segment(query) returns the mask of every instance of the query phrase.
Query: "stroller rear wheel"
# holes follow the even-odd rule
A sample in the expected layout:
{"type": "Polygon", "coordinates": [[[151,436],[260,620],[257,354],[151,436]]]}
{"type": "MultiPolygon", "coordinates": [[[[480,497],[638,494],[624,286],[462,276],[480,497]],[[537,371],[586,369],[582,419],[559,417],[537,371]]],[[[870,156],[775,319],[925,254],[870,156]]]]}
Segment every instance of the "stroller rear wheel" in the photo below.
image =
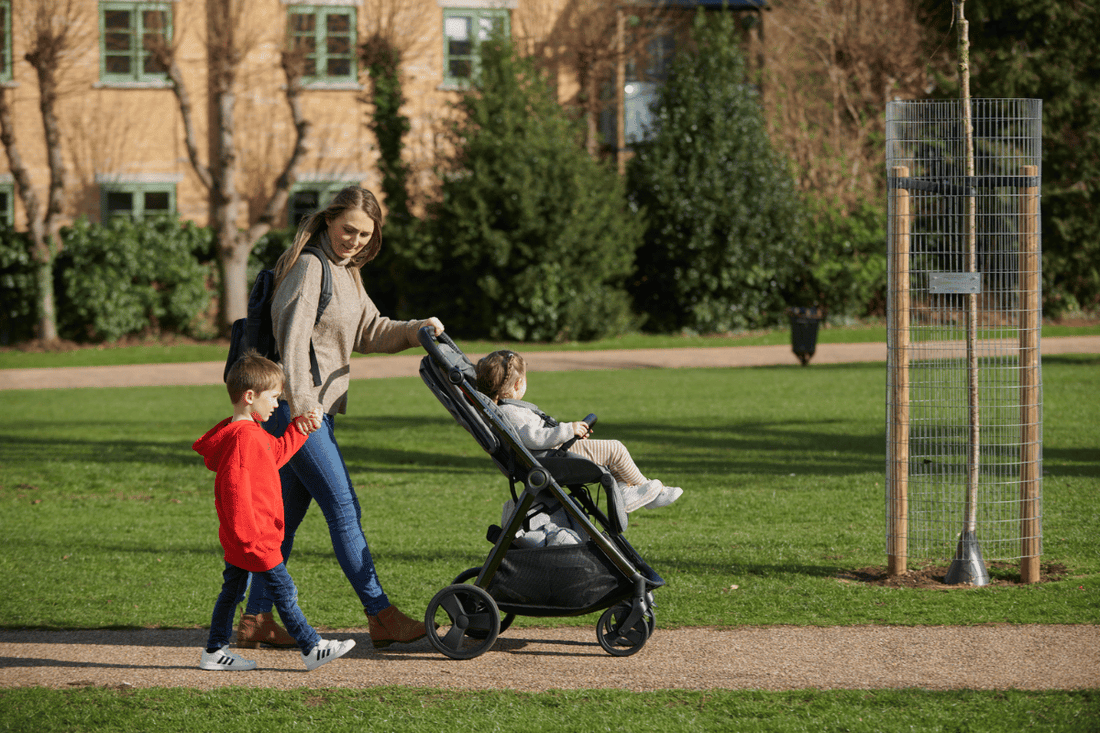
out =
{"type": "Polygon", "coordinates": [[[631,624],[631,617],[634,605],[630,603],[621,603],[607,609],[602,615],[597,625],[597,635],[600,645],[612,656],[627,656],[635,654],[643,647],[654,630],[656,621],[652,609],[644,609],[638,617],[631,624]]]}
{"type": "MultiPolygon", "coordinates": [[[[476,579],[480,573],[481,566],[467,569],[458,575],[452,582],[452,584],[463,584],[476,579]]],[[[515,619],[515,613],[506,613],[501,618],[499,632],[500,634],[507,630],[515,619]]],[[[484,638],[477,635],[485,633],[479,629],[468,629],[466,633],[474,638],[484,638]]]]}
{"type": "Polygon", "coordinates": [[[480,655],[492,647],[498,636],[500,628],[500,614],[495,602],[488,592],[478,586],[464,583],[451,585],[442,589],[433,597],[426,610],[425,619],[429,642],[436,650],[453,659],[471,659],[480,655]]]}

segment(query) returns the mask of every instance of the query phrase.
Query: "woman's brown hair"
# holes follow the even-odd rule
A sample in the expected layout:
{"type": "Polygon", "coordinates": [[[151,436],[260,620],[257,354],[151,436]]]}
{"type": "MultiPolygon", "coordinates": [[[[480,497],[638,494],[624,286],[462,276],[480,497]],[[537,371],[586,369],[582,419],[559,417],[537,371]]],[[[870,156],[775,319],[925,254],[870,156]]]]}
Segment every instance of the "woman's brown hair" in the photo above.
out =
{"type": "Polygon", "coordinates": [[[353,272],[358,276],[361,267],[375,258],[381,249],[382,237],[382,218],[380,206],[372,192],[358,186],[349,186],[338,192],[326,208],[315,211],[303,219],[299,226],[292,246],[279,257],[274,270],[276,288],[280,284],[296,263],[304,247],[330,223],[348,210],[358,208],[374,221],[375,226],[373,234],[365,247],[353,257],[350,264],[353,272]]]}

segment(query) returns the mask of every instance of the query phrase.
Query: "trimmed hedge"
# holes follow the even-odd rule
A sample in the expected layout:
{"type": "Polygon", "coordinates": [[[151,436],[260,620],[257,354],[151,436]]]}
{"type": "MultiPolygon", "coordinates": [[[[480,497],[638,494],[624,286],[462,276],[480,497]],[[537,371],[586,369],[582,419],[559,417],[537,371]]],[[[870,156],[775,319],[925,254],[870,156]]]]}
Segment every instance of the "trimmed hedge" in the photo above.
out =
{"type": "Polygon", "coordinates": [[[207,287],[214,271],[212,265],[199,259],[211,246],[211,230],[164,218],[141,223],[119,217],[105,226],[80,220],[61,231],[64,247],[55,262],[54,272],[58,309],[58,333],[64,338],[80,341],[112,341],[129,334],[168,331],[199,337],[210,336],[200,320],[212,301],[212,291],[207,287]]]}

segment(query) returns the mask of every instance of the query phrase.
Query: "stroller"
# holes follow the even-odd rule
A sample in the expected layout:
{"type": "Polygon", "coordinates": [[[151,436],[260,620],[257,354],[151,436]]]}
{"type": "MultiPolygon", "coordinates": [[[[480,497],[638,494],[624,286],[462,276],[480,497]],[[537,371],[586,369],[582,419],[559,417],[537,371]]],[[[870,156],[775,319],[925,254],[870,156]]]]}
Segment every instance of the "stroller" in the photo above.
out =
{"type": "Polygon", "coordinates": [[[605,609],[597,624],[597,639],[605,651],[617,657],[638,653],[655,630],[653,591],[665,583],[622,536],[627,521],[616,481],[604,467],[560,449],[531,452],[524,446],[491,399],[477,391],[474,365],[445,333],[436,337],[425,327],[417,335],[428,355],[421,360],[420,377],[460,425],[471,434],[510,481],[514,509],[501,519],[504,526],[490,525],[486,537],[494,545],[483,565],[465,570],[430,600],[425,619],[430,644],[439,652],[454,659],[471,659],[487,651],[518,615],[541,617],[582,615],[605,609]],[[541,512],[559,511],[563,508],[586,542],[549,547],[513,547],[513,538],[541,512]],[[606,499],[606,513],[597,503],[601,492],[606,499]]]}

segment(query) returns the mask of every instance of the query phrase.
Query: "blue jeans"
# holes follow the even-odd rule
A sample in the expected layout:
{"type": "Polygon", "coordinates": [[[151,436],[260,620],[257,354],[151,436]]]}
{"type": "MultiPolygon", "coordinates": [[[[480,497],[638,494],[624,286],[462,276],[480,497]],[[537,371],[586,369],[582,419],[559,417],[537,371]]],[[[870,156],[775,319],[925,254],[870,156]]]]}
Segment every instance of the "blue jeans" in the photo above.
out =
{"type": "MultiPolygon", "coordinates": [[[[296,640],[303,654],[308,654],[320,640],[320,636],[308,623],[297,603],[297,590],[284,564],[280,564],[269,570],[261,573],[253,573],[254,581],[262,578],[269,593],[289,634],[296,640]]],[[[233,628],[235,609],[244,598],[250,572],[226,562],[223,577],[223,585],[213,611],[207,649],[218,649],[228,644],[233,628]]]]}
{"type": "MultiPolygon", "coordinates": [[[[282,550],[284,564],[290,558],[296,531],[304,517],[311,501],[315,499],[327,522],[334,551],[343,571],[362,603],[367,614],[376,615],[391,605],[380,584],[361,523],[361,509],[346,466],[334,436],[335,417],[325,414],[321,425],[280,471],[284,507],[285,533],[282,550]]],[[[265,613],[271,610],[272,602],[261,577],[255,577],[245,612],[251,614],[265,613]]],[[[281,436],[290,421],[289,406],[282,400],[277,410],[264,426],[272,435],[281,436]]]]}

